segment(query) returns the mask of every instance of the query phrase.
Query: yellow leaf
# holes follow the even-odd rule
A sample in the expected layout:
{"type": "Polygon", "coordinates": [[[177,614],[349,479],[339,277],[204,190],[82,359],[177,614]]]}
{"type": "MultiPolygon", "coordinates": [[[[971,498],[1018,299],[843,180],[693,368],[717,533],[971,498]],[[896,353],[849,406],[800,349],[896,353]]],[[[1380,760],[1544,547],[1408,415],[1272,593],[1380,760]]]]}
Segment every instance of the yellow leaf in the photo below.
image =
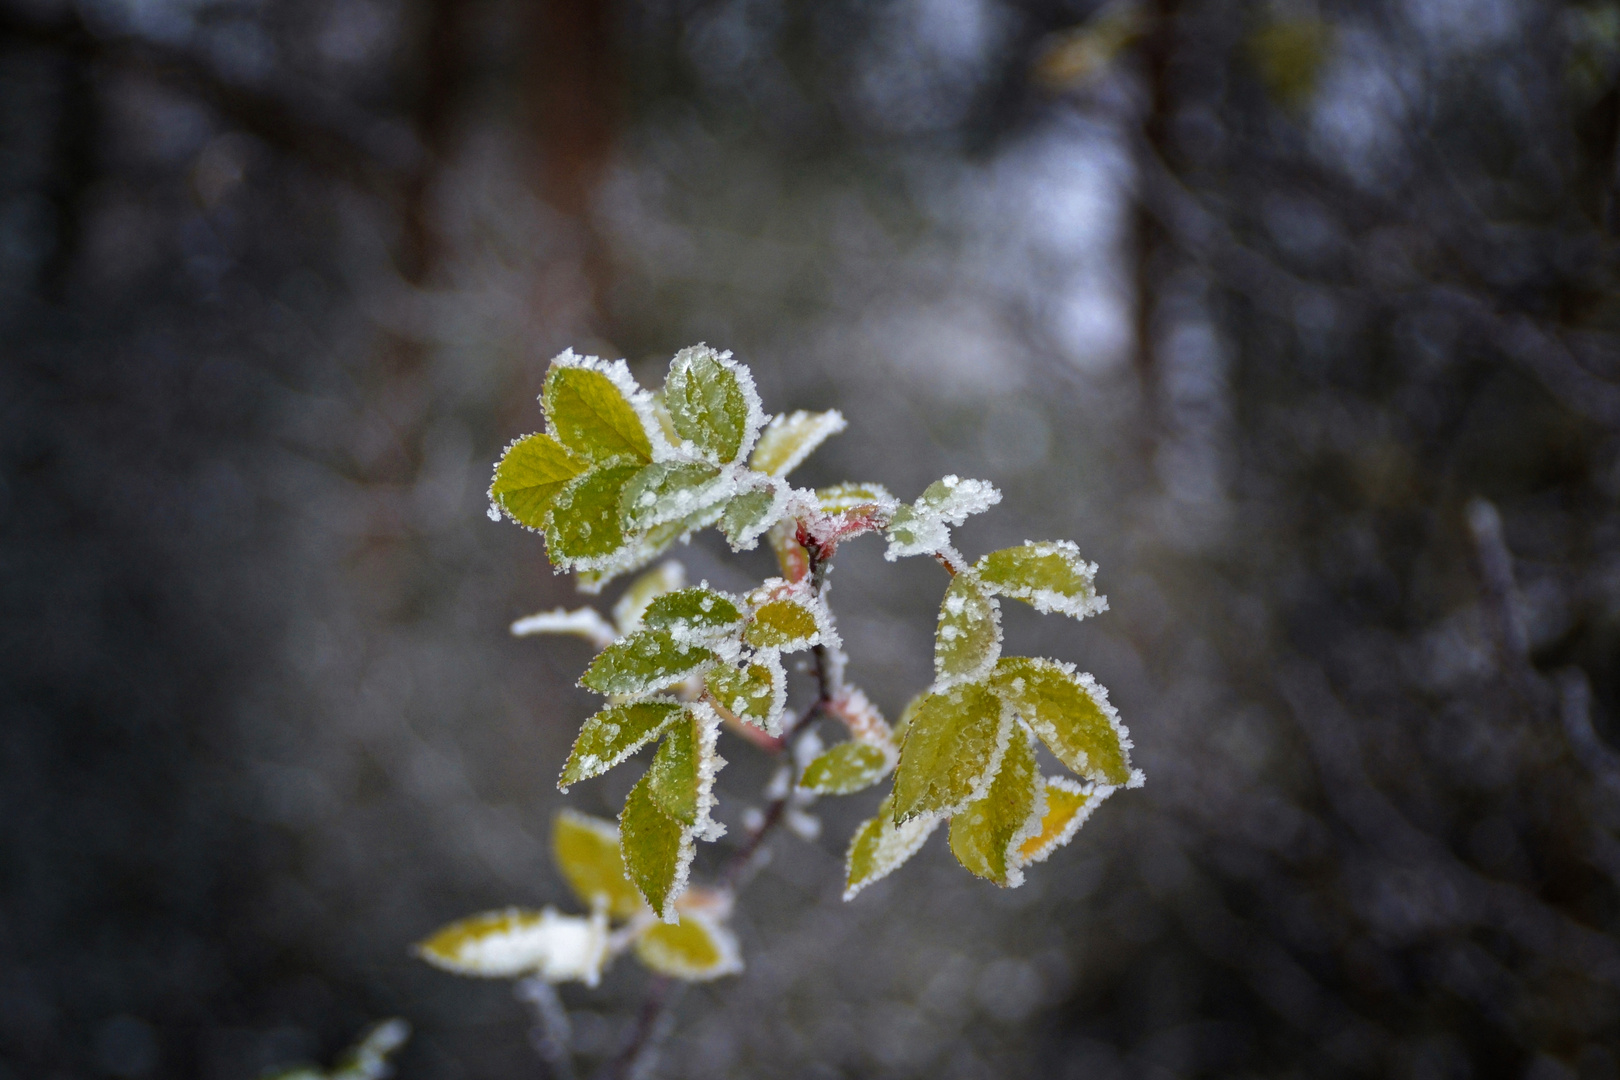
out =
{"type": "Polygon", "coordinates": [[[635,941],[636,958],[653,971],[687,981],[705,981],[740,972],[743,966],[736,938],[722,922],[706,914],[688,911],[681,914],[676,924],[653,924],[635,941]]]}
{"type": "Polygon", "coordinates": [[[554,818],[552,834],[553,859],[575,893],[590,908],[603,907],[611,918],[625,920],[647,909],[643,899],[626,875],[620,848],[619,830],[611,822],[565,809],[554,818]]]}
{"type": "Polygon", "coordinates": [[[515,977],[533,973],[551,981],[577,980],[595,986],[607,954],[608,935],[605,915],[586,917],[562,915],[550,907],[538,912],[514,908],[479,914],[446,926],[417,946],[417,955],[433,965],[458,974],[485,977],[515,977]]]}

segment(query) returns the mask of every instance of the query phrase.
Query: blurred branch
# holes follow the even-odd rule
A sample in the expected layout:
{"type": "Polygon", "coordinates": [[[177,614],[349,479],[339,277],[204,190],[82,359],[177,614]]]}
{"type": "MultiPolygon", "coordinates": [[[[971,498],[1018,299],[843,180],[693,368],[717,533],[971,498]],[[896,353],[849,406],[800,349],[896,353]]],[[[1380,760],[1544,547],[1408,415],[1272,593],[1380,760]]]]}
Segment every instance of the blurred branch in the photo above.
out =
{"type": "Polygon", "coordinates": [[[1475,497],[1467,506],[1466,517],[1485,596],[1485,609],[1498,655],[1499,665],[1507,680],[1527,707],[1539,712],[1546,701],[1545,686],[1531,663],[1528,637],[1522,618],[1522,602],[1514,576],[1512,557],[1506,545],[1499,513],[1490,501],[1475,497]]]}
{"type": "Polygon", "coordinates": [[[1577,667],[1570,667],[1558,676],[1561,720],[1570,746],[1584,766],[1611,792],[1620,795],[1620,754],[1603,742],[1592,724],[1590,683],[1584,671],[1577,667]]]}
{"type": "Polygon", "coordinates": [[[555,987],[538,976],[519,980],[514,989],[516,998],[531,1006],[536,1022],[530,1030],[530,1039],[536,1051],[548,1067],[554,1080],[576,1080],[572,1060],[572,1033],[568,1014],[555,987]]]}

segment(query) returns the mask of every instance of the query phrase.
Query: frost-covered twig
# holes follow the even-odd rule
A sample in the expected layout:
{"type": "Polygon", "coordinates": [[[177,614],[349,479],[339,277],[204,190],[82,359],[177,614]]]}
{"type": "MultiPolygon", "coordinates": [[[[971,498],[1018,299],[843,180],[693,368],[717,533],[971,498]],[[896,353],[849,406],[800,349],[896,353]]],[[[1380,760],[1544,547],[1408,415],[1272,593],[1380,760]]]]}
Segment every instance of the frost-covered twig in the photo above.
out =
{"type": "Polygon", "coordinates": [[[567,1010],[554,986],[540,977],[529,977],[518,982],[514,989],[516,998],[531,1006],[536,1022],[530,1030],[531,1043],[556,1080],[574,1080],[575,1074],[572,1058],[572,1032],[567,1010]]]}

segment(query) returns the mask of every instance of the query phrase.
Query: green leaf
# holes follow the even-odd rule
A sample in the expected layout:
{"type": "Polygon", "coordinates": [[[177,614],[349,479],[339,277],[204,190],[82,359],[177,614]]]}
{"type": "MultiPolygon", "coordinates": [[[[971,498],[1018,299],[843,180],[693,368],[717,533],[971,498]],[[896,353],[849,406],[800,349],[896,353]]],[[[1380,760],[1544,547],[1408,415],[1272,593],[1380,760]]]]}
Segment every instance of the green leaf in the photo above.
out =
{"type": "Polygon", "coordinates": [[[766,601],[755,609],[743,635],[745,642],[756,649],[766,648],[789,652],[809,647],[820,641],[820,627],[815,611],[806,604],[794,598],[779,598],[766,601]]]}
{"type": "Polygon", "coordinates": [[[934,664],[937,684],[942,686],[957,681],[978,679],[989,674],[1000,654],[1002,637],[999,618],[999,605],[986,591],[973,573],[964,571],[953,576],[941,605],[936,632],[934,664]]]}
{"type": "Polygon", "coordinates": [[[1013,720],[999,698],[983,683],[963,683],[930,694],[918,707],[908,727],[892,791],[897,824],[924,813],[949,814],[981,795],[1002,758],[1013,720]]]}
{"type": "Polygon", "coordinates": [[[717,353],[704,345],[681,350],[673,359],[665,385],[665,399],[675,431],[721,464],[736,461],[751,445],[763,418],[753,380],[747,369],[731,360],[729,353],[717,353]]]}
{"type": "Polygon", "coordinates": [[[715,660],[715,654],[707,649],[687,642],[677,641],[668,631],[644,630],[625,637],[598,655],[581,678],[580,684],[599,693],[632,695],[650,692],[687,678],[715,660]]]}
{"type": "Polygon", "coordinates": [[[717,664],[706,673],[707,689],[717,704],[737,719],[750,723],[773,735],[779,734],[786,693],[786,677],[780,661],[774,651],[766,650],[756,653],[754,658],[740,666],[724,663],[717,664]]]}
{"type": "Polygon", "coordinates": [[[1000,767],[984,796],[968,804],[951,818],[949,841],[952,852],[967,870],[1002,887],[1017,887],[1024,879],[1017,856],[1022,844],[1040,831],[1043,787],[1032,739],[1022,724],[1016,724],[1000,767]]]}
{"type": "Polygon", "coordinates": [[[974,569],[985,585],[998,594],[1028,602],[1043,613],[1060,613],[1081,619],[1107,610],[1107,598],[1097,596],[1095,589],[1096,564],[1081,559],[1077,546],[1070,542],[1033,542],[988,553],[976,563],[974,569]]]}
{"type": "Polygon", "coordinates": [[[645,466],[624,486],[620,501],[621,523],[629,530],[642,531],[657,525],[684,520],[722,502],[727,483],[717,466],[699,463],[661,462],[645,466]]]}
{"type": "Polygon", "coordinates": [[[799,783],[801,787],[823,794],[834,795],[851,794],[871,786],[888,774],[892,765],[892,758],[879,747],[855,741],[847,741],[838,744],[815,758],[806,766],[799,783]]]}
{"type": "Polygon", "coordinates": [[[982,512],[1001,501],[1001,493],[988,482],[949,475],[930,485],[911,506],[899,508],[892,517],[888,535],[890,543],[884,557],[891,561],[900,557],[932,553],[948,547],[950,538],[948,525],[961,525],[969,515],[982,512]]]}
{"type": "Polygon", "coordinates": [[[533,529],[545,529],[550,510],[557,496],[570,480],[585,470],[588,463],[576,457],[549,435],[533,434],[517,440],[508,446],[496,466],[489,494],[492,504],[514,521],[533,529]]]}
{"type": "Polygon", "coordinates": [[[669,817],[687,826],[695,825],[698,817],[698,746],[694,722],[673,725],[660,745],[646,776],[647,790],[654,803],[669,817]]]}
{"type": "Polygon", "coordinates": [[[1059,760],[1079,775],[1102,784],[1133,787],[1141,784],[1141,774],[1131,768],[1129,759],[1130,739],[1106,693],[1089,674],[1075,674],[1073,666],[1050,660],[1006,656],[997,663],[992,682],[996,692],[1022,717],[1059,760]]]}
{"type": "Polygon", "coordinates": [[[680,703],[671,701],[645,701],[610,706],[589,718],[583,725],[559,780],[558,787],[565,792],[575,783],[603,774],[667,730],[683,715],[684,709],[680,703]]]}
{"type": "Polygon", "coordinates": [[[694,642],[714,639],[724,635],[741,623],[743,616],[735,602],[725,594],[703,587],[693,587],[665,594],[650,603],[643,616],[643,622],[649,628],[668,632],[677,639],[694,642]]]}
{"type": "Polygon", "coordinates": [[[918,709],[929,696],[929,691],[923,691],[913,697],[903,709],[893,728],[893,738],[897,745],[903,745],[907,733],[918,709]]]}
{"type": "Polygon", "coordinates": [[[1020,845],[1017,855],[1020,866],[1043,861],[1055,850],[1068,842],[1100,803],[1116,789],[1106,786],[1082,785],[1067,778],[1058,777],[1044,779],[1046,809],[1038,830],[1020,845]]]}
{"type": "Polygon", "coordinates": [[[660,596],[682,588],[685,583],[685,570],[679,562],[670,560],[636,578],[627,588],[613,608],[612,615],[621,635],[626,635],[642,628],[642,616],[648,606],[660,596]]]}
{"type": "Polygon", "coordinates": [[[446,926],[415,947],[418,956],[437,967],[462,975],[509,978],[534,973],[552,982],[575,979],[594,986],[607,953],[608,939],[606,919],[565,916],[550,907],[538,912],[514,908],[475,915],[446,926]]]}
{"type": "Polygon", "coordinates": [[[627,875],[651,908],[665,922],[674,922],[673,900],[685,886],[686,874],[694,853],[694,844],[690,833],[661,810],[650,794],[650,772],[631,789],[620,818],[620,844],[627,875]]]}
{"type": "Polygon", "coordinates": [[[751,488],[736,495],[727,502],[720,519],[720,527],[734,551],[751,550],[756,546],[758,537],[767,531],[782,515],[785,501],[777,487],[767,485],[751,488]]]}
{"type": "Polygon", "coordinates": [[[854,834],[846,856],[846,888],[843,899],[850,900],[867,886],[891,873],[918,851],[943,819],[935,815],[918,816],[898,825],[894,822],[893,799],[891,795],[880,804],[876,816],[863,823],[854,834]]]}
{"type": "Polygon", "coordinates": [[[749,468],[777,477],[784,477],[795,468],[826,439],[848,427],[844,417],[836,410],[814,413],[801,410],[789,415],[777,415],[763,431],[750,459],[749,468]]]}
{"type": "Polygon", "coordinates": [[[639,466],[632,464],[611,464],[594,468],[571,481],[558,495],[553,506],[547,537],[552,560],[562,565],[603,560],[625,547],[626,541],[620,522],[619,506],[622,489],[639,470],[639,466]]]}
{"type": "Polygon", "coordinates": [[[554,359],[546,377],[541,401],[552,433],[566,447],[593,462],[603,462],[627,456],[643,462],[651,461],[651,442],[632,400],[637,391],[623,360],[608,364],[593,357],[580,358],[569,349],[554,359]]]}
{"type": "Polygon", "coordinates": [[[619,830],[612,822],[564,809],[553,819],[552,858],[580,900],[593,909],[600,906],[614,919],[629,919],[645,909],[643,898],[627,878],[620,848],[619,830]]]}
{"type": "Polygon", "coordinates": [[[817,489],[815,493],[817,503],[825,513],[840,513],[863,506],[877,506],[881,508],[893,508],[898,502],[884,486],[874,483],[845,483],[838,485],[817,489]]]}
{"type": "Polygon", "coordinates": [[[577,567],[576,586],[581,593],[596,594],[607,584],[622,574],[639,570],[653,561],[686,532],[684,523],[672,523],[655,527],[644,534],[627,537],[625,546],[609,556],[592,560],[585,567],[577,567]]]}
{"type": "Polygon", "coordinates": [[[684,911],[677,924],[654,924],[636,940],[635,949],[638,960],[653,971],[687,981],[705,981],[740,972],[742,968],[741,954],[735,936],[717,919],[705,914],[684,911]]]}

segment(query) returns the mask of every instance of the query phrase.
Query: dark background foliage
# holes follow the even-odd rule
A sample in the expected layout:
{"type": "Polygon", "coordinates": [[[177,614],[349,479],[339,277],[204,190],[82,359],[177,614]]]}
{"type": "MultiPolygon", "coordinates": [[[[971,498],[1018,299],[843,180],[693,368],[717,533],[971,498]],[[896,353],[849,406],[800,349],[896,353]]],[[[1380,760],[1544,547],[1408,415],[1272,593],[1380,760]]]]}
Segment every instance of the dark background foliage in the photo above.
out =
{"type": "MultiPolygon", "coordinates": [[[[940,842],[849,906],[837,901],[844,841],[876,796],[823,802],[820,840],[781,837],[738,914],[748,972],[686,994],[655,1065],[663,1076],[1616,1078],[1620,1049],[1620,463],[1615,238],[1620,222],[1620,7],[1505,0],[1076,3],[999,0],[543,0],[3,0],[0,15],[0,1077],[233,1077],[335,1053],[365,1022],[397,1013],[416,1025],[404,1077],[543,1075],[510,989],[425,970],[406,946],[449,918],[495,906],[568,902],[545,851],[555,772],[591,697],[573,687],[586,646],[508,638],[512,617],[575,600],[532,536],[482,518],[489,461],[539,420],[533,401],[547,357],[564,346],[619,357],[654,382],[674,348],[704,339],[753,365],[770,408],[841,407],[852,428],[803,469],[805,480],[875,479],[907,497],[946,471],[992,479],[1007,500],[962,533],[969,554],[1026,538],[1073,537],[1097,561],[1114,610],[1082,625],[1008,611],[1011,647],[1076,660],[1113,690],[1150,784],[1117,797],[1022,889],[1002,893],[958,870],[940,842]]],[[[841,553],[833,590],[860,681],[892,716],[926,678],[938,568],[884,564],[870,542],[841,553]]],[[[610,1056],[634,1016],[645,976],[625,962],[596,990],[566,989],[582,1065],[610,1056]]],[[[767,569],[704,538],[683,554],[693,576],[738,588],[767,569]]],[[[735,745],[719,815],[736,826],[767,770],[735,745]]],[[[572,804],[611,814],[629,775],[577,788],[572,804]]]]}

